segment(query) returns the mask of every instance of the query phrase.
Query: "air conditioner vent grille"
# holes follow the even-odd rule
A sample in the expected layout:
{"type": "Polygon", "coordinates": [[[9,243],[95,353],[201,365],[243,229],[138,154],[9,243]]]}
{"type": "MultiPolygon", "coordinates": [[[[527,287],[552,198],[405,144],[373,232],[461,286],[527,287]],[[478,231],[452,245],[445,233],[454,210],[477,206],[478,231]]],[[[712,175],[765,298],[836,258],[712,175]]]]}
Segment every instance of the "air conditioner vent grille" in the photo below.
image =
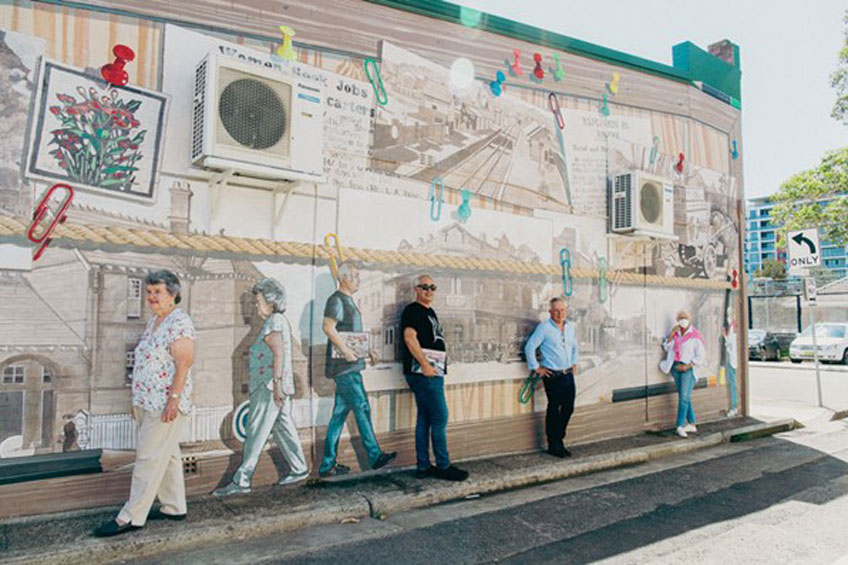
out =
{"type": "Polygon", "coordinates": [[[662,187],[653,182],[644,182],[640,188],[639,205],[641,214],[645,221],[651,224],[662,224],[662,210],[663,202],[662,187]]]}
{"type": "Polygon", "coordinates": [[[261,81],[250,78],[242,78],[229,83],[223,90],[219,99],[219,113],[221,121],[228,134],[241,145],[247,148],[261,150],[269,148],[277,144],[286,132],[287,115],[284,103],[273,89],[261,81]]]}
{"type": "Polygon", "coordinates": [[[632,177],[630,174],[616,176],[614,189],[613,200],[614,213],[613,216],[613,229],[627,229],[633,227],[632,208],[631,204],[632,194],[632,177]]]}
{"type": "Polygon", "coordinates": [[[206,85],[208,61],[204,60],[201,64],[197,66],[195,74],[195,82],[192,124],[191,157],[193,161],[203,153],[203,144],[205,124],[206,100],[206,85]]]}

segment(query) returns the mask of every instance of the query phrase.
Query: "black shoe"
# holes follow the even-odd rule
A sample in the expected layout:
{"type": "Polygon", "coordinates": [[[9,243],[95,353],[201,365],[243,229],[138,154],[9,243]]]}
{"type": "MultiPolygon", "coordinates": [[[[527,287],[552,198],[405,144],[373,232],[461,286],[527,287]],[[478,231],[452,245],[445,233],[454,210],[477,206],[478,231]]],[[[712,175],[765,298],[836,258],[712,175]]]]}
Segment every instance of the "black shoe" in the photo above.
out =
{"type": "Polygon", "coordinates": [[[463,481],[467,479],[469,475],[469,473],[452,465],[445,469],[436,469],[433,474],[433,476],[439,479],[451,481],[463,481]]]}
{"type": "Polygon", "coordinates": [[[158,508],[151,511],[148,515],[148,520],[166,520],[181,521],[186,519],[186,514],[168,514],[163,512],[158,508]]]}
{"type": "Polygon", "coordinates": [[[372,469],[376,470],[382,468],[398,456],[396,450],[391,452],[383,452],[372,466],[372,469]]]}
{"type": "Polygon", "coordinates": [[[570,456],[570,452],[568,452],[563,446],[558,448],[548,448],[547,453],[553,456],[560,458],[564,458],[570,456]]]}
{"type": "Polygon", "coordinates": [[[572,454],[568,449],[563,447],[562,451],[564,455],[564,457],[571,457],[572,455],[572,454]]]}
{"type": "Polygon", "coordinates": [[[421,479],[427,478],[435,476],[437,469],[436,467],[432,465],[426,469],[416,469],[416,478],[421,479]]]}
{"type": "Polygon", "coordinates": [[[94,537],[112,537],[124,533],[141,529],[141,526],[135,526],[130,523],[120,525],[117,521],[113,520],[103,524],[94,530],[94,537]]]}
{"type": "Polygon", "coordinates": [[[345,475],[349,473],[350,469],[348,466],[340,464],[334,464],[331,468],[326,471],[319,472],[319,476],[322,478],[328,477],[345,475]]]}

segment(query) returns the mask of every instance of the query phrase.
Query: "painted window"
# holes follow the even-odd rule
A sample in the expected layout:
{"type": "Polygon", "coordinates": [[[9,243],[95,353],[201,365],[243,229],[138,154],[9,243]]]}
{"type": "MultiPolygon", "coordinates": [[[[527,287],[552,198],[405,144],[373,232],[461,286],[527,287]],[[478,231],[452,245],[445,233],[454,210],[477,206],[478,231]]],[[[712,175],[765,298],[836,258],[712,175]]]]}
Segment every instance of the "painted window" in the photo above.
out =
{"type": "Polygon", "coordinates": [[[127,319],[136,319],[140,317],[141,313],[142,291],[142,278],[128,278],[127,297],[127,319]]]}
{"type": "Polygon", "coordinates": [[[135,359],[135,352],[134,348],[128,348],[126,352],[126,357],[125,366],[126,370],[125,375],[125,384],[130,385],[132,381],[132,376],[134,367],[135,359]]]}
{"type": "Polygon", "coordinates": [[[10,365],[4,368],[3,377],[3,384],[24,384],[24,365],[10,365]]]}
{"type": "Polygon", "coordinates": [[[52,383],[53,377],[53,376],[47,368],[42,366],[42,382],[46,384],[52,383]]]}

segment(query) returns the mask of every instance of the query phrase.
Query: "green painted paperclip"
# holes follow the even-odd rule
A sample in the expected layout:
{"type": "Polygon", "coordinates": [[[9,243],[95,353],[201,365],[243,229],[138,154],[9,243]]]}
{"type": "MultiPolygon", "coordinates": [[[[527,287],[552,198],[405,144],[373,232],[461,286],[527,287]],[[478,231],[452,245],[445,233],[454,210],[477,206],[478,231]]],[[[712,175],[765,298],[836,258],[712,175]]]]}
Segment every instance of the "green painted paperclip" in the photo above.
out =
{"type": "Polygon", "coordinates": [[[380,73],[379,68],[375,59],[369,57],[364,60],[364,69],[373,89],[377,100],[380,105],[385,105],[387,102],[387,95],[380,73]],[[368,65],[370,62],[374,70],[374,74],[376,75],[377,83],[369,70],[368,65]]]}
{"type": "Polygon", "coordinates": [[[540,377],[535,371],[531,371],[525,380],[519,393],[519,397],[518,399],[521,404],[527,404],[533,396],[536,388],[536,384],[540,377]]]}
{"type": "Polygon", "coordinates": [[[571,263],[570,252],[566,247],[560,250],[560,262],[562,270],[563,292],[564,296],[571,296],[573,291],[573,279],[571,273],[571,263]]]}
{"type": "Polygon", "coordinates": [[[606,258],[602,257],[598,259],[599,281],[599,302],[604,303],[608,297],[608,284],[607,273],[608,267],[606,258]]]}

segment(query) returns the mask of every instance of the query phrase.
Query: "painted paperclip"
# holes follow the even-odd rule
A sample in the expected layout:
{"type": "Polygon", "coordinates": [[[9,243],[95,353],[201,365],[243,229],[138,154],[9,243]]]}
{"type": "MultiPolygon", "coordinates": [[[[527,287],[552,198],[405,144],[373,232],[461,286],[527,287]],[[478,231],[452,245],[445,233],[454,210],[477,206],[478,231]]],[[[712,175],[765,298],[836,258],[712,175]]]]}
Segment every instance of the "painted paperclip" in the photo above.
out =
{"type": "Polygon", "coordinates": [[[535,371],[531,371],[525,380],[520,390],[518,399],[521,404],[527,404],[532,399],[540,377],[535,371]]]}
{"type": "Polygon", "coordinates": [[[557,124],[562,131],[565,125],[558,99],[555,93],[551,92],[548,97],[549,101],[549,107],[556,119],[557,124]]]}
{"type": "Polygon", "coordinates": [[[608,280],[607,276],[608,266],[606,258],[602,257],[598,259],[599,285],[599,289],[598,298],[600,303],[604,303],[608,297],[608,280]]]}
{"type": "Polygon", "coordinates": [[[339,279],[337,257],[340,262],[344,262],[344,257],[338,235],[332,232],[326,234],[324,238],[324,243],[327,247],[331,246],[330,240],[335,240],[335,255],[331,252],[329,257],[332,276],[338,281],[339,279]]]}
{"type": "Polygon", "coordinates": [[[375,59],[369,57],[364,60],[364,70],[374,91],[377,100],[380,105],[385,105],[387,102],[387,95],[380,73],[379,68],[375,59]],[[373,76],[369,69],[369,62],[373,69],[373,76]]]}
{"type": "Polygon", "coordinates": [[[33,215],[33,221],[27,233],[28,239],[36,244],[41,244],[40,247],[33,256],[33,261],[37,261],[41,256],[46,248],[52,240],[50,236],[57,224],[62,223],[67,219],[66,213],[73,199],[74,191],[72,187],[63,183],[53,184],[36,208],[33,215]],[[52,209],[47,205],[54,192],[60,189],[65,189],[68,193],[57,209],[52,209]],[[44,219],[49,211],[54,213],[51,221],[44,231],[42,235],[36,236],[34,232],[44,219]]]}
{"type": "Polygon", "coordinates": [[[660,138],[657,136],[653,136],[653,143],[652,148],[650,154],[649,162],[652,166],[655,163],[660,143],[660,138]]]}
{"type": "Polygon", "coordinates": [[[570,251],[566,248],[562,248],[560,252],[560,261],[562,272],[563,292],[564,296],[571,296],[573,292],[573,280],[571,272],[571,258],[570,251]]]}
{"type": "Polygon", "coordinates": [[[442,205],[444,201],[444,180],[440,177],[434,177],[432,181],[429,193],[430,209],[430,219],[435,222],[439,221],[441,215],[442,205]],[[439,187],[437,192],[437,183],[439,187]]]}

